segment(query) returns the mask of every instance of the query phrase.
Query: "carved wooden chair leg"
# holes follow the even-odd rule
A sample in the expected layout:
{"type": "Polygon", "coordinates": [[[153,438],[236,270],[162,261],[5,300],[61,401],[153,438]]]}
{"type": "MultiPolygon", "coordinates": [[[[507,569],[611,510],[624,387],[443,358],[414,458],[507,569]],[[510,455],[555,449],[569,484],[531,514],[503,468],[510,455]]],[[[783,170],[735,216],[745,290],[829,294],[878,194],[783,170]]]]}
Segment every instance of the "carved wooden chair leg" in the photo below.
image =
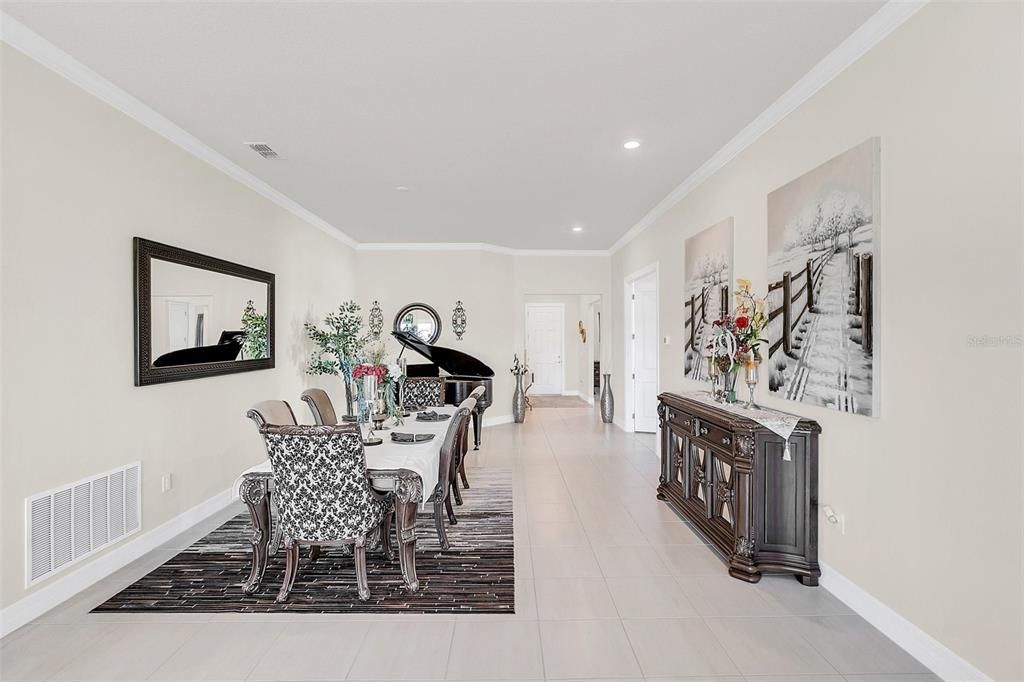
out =
{"type": "Polygon", "coordinates": [[[318,545],[310,545],[309,558],[310,562],[315,562],[320,557],[321,553],[321,547],[318,545]]]}
{"type": "Polygon", "coordinates": [[[276,599],[277,603],[283,603],[287,601],[290,592],[293,586],[297,574],[299,559],[299,543],[288,538],[285,543],[286,566],[281,588],[276,599]]]}
{"type": "Polygon", "coordinates": [[[456,505],[459,506],[463,505],[463,501],[460,490],[457,484],[457,477],[453,474],[450,484],[450,494],[453,495],[456,505]]]}
{"type": "Polygon", "coordinates": [[[391,528],[394,511],[388,511],[385,515],[380,525],[380,534],[381,548],[384,555],[389,561],[394,560],[395,556],[391,543],[391,528]]]}
{"type": "Polygon", "coordinates": [[[442,506],[444,501],[438,500],[433,503],[434,508],[433,513],[436,528],[441,549],[448,550],[450,546],[449,543],[444,525],[442,506]]]}
{"type": "Polygon", "coordinates": [[[460,464],[458,469],[459,475],[461,479],[463,487],[467,489],[470,488],[466,474],[465,469],[464,459],[460,464]]]}
{"type": "Polygon", "coordinates": [[[450,496],[445,498],[444,503],[448,518],[451,525],[457,525],[458,521],[454,513],[452,505],[450,496]]]}
{"type": "Polygon", "coordinates": [[[365,536],[360,536],[356,541],[353,549],[354,559],[357,581],[357,586],[358,596],[361,601],[367,601],[370,597],[366,564],[366,541],[365,536]]]}

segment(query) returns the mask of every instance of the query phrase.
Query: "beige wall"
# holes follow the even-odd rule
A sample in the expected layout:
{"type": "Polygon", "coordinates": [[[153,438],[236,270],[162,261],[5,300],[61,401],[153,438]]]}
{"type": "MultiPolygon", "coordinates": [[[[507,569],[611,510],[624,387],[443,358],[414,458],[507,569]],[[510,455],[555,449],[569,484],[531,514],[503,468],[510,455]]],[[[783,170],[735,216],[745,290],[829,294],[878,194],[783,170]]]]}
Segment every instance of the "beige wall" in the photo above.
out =
{"type": "Polygon", "coordinates": [[[248,406],[262,398],[285,397],[294,403],[308,382],[302,367],[308,351],[300,328],[307,316],[354,294],[353,251],[6,46],[2,48],[3,205],[2,210],[2,288],[5,294],[2,311],[2,507],[3,552],[0,603],[5,607],[24,596],[23,505],[26,496],[137,460],[143,461],[143,533],[226,489],[241,469],[266,457],[254,428],[243,416],[248,406]],[[270,370],[145,387],[133,387],[132,237],[138,235],[274,272],[277,277],[277,368],[270,370]],[[160,476],[171,472],[175,486],[167,493],[160,492],[160,476]]]}
{"type": "MultiPolygon", "coordinates": [[[[659,262],[661,330],[673,340],[661,350],[661,390],[680,391],[699,387],[682,378],[683,240],[706,226],[735,215],[735,272],[765,286],[766,195],[772,190],[872,136],[881,136],[882,182],[881,243],[881,417],[876,419],[846,415],[761,395],[763,403],[809,416],[821,422],[820,500],[846,516],[846,535],[821,520],[821,559],[989,675],[1001,679],[1022,679],[1021,414],[1021,346],[972,347],[970,337],[1022,335],[1022,4],[930,4],[613,256],[611,311],[619,329],[623,319],[622,281],[626,275],[651,263],[659,262]]],[[[622,347],[615,344],[616,391],[622,395],[622,347]]]]}

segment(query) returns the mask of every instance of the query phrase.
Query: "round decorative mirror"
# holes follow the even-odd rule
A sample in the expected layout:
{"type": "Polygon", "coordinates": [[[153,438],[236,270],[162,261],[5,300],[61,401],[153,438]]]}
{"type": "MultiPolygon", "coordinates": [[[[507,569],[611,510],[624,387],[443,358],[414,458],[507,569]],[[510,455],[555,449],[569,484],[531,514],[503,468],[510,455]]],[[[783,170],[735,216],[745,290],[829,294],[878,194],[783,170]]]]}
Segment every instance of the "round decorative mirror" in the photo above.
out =
{"type": "Polygon", "coordinates": [[[424,303],[411,303],[402,308],[395,317],[394,326],[394,331],[400,331],[415,336],[425,343],[433,344],[439,339],[441,332],[441,321],[437,312],[430,306],[424,303]]]}

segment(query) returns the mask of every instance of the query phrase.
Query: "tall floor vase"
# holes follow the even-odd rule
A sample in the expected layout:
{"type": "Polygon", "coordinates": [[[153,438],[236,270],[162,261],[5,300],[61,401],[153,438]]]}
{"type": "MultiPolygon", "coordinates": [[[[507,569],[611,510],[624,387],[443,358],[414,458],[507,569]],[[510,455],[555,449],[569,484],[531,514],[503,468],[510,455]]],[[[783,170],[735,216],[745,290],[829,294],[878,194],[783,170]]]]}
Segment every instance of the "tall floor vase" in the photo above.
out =
{"type": "Polygon", "coordinates": [[[604,385],[600,400],[600,410],[603,423],[612,423],[614,418],[614,398],[611,387],[611,375],[608,373],[603,374],[604,380],[604,385]]]}
{"type": "Polygon", "coordinates": [[[522,384],[523,382],[522,375],[516,376],[516,386],[513,398],[512,406],[514,423],[523,423],[525,419],[525,411],[526,406],[525,395],[522,384]]]}

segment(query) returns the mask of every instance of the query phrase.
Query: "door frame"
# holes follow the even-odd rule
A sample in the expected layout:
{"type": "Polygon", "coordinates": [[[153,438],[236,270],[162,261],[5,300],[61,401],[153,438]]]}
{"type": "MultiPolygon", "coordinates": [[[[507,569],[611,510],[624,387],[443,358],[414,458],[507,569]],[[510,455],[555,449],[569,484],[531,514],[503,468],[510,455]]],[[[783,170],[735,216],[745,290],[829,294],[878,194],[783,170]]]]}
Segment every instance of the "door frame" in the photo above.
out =
{"type": "Polygon", "coordinates": [[[635,424],[634,389],[631,369],[634,364],[633,314],[632,288],[635,282],[653,273],[654,274],[656,307],[657,313],[655,323],[655,343],[658,350],[655,355],[656,365],[656,394],[660,393],[660,284],[659,263],[655,262],[636,271],[624,278],[623,282],[624,322],[623,386],[624,390],[624,410],[622,420],[622,428],[628,432],[636,432],[635,424]]]}
{"type": "Polygon", "coordinates": [[[531,308],[539,308],[548,307],[559,308],[561,323],[559,327],[559,331],[561,342],[560,354],[561,360],[561,386],[558,393],[550,394],[537,394],[540,395],[565,395],[566,387],[566,363],[565,304],[562,302],[526,302],[524,309],[524,348],[527,352],[527,356],[526,360],[529,364],[530,360],[528,353],[529,347],[530,324],[529,322],[529,312],[531,308]]]}

